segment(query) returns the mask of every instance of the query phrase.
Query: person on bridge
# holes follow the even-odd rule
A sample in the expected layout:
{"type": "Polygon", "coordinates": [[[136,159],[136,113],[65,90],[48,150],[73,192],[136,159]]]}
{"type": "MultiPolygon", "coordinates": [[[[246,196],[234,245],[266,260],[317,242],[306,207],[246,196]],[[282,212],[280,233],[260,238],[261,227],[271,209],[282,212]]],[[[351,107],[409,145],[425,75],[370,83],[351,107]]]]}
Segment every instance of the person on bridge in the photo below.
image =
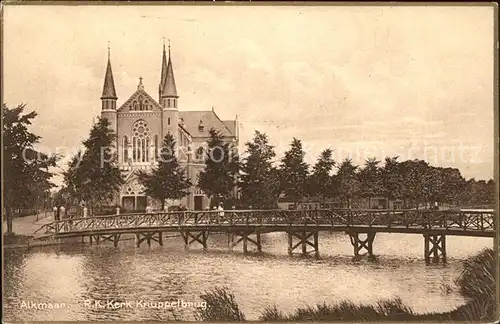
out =
{"type": "Polygon", "coordinates": [[[220,224],[223,220],[224,216],[224,210],[223,205],[224,204],[220,203],[217,209],[219,212],[218,214],[219,218],[219,222],[220,224]]]}

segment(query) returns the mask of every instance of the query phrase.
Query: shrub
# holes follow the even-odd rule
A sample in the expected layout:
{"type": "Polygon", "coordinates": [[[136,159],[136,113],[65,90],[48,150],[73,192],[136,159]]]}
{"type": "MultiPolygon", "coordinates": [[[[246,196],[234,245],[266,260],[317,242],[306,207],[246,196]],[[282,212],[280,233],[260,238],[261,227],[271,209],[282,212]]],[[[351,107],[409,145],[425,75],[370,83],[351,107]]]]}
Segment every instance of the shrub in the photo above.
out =
{"type": "Polygon", "coordinates": [[[238,305],[233,294],[229,290],[227,287],[217,287],[199,296],[207,303],[207,307],[198,309],[195,312],[195,319],[198,321],[245,321],[245,317],[238,305]]]}

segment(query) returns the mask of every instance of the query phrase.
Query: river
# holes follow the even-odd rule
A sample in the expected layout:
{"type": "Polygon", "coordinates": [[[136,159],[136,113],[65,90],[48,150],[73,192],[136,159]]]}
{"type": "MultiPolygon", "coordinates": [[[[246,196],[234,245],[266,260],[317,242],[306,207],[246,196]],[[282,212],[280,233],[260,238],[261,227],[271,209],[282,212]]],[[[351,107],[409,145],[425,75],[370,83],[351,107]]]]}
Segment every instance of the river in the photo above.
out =
{"type": "Polygon", "coordinates": [[[287,256],[287,235],[283,233],[263,234],[262,243],[264,253],[243,255],[240,244],[231,252],[227,251],[225,236],[211,235],[208,241],[208,251],[203,251],[196,245],[185,251],[181,237],[164,239],[163,248],[154,243],[151,248],[146,245],[136,248],[133,240],[120,242],[116,249],[111,245],[88,246],[84,245],[43,247],[25,251],[5,251],[4,321],[46,321],[151,320],[192,320],[194,307],[201,306],[199,294],[217,286],[226,286],[234,293],[236,300],[248,319],[256,320],[266,306],[275,304],[281,311],[290,312],[297,307],[325,302],[334,303],[344,300],[374,304],[379,299],[398,297],[417,312],[448,311],[467,302],[453,287],[453,282],[460,274],[462,260],[484,249],[493,247],[493,239],[449,236],[447,240],[448,264],[427,266],[423,262],[423,236],[414,234],[377,234],[374,244],[374,251],[379,261],[372,263],[364,260],[352,262],[353,249],[347,235],[339,233],[321,233],[319,240],[321,256],[319,260],[287,256]],[[180,302],[177,306],[162,308],[157,302],[180,302]],[[111,300],[123,302],[122,307],[108,307],[111,300]],[[46,303],[37,308],[31,303],[46,303]]]}

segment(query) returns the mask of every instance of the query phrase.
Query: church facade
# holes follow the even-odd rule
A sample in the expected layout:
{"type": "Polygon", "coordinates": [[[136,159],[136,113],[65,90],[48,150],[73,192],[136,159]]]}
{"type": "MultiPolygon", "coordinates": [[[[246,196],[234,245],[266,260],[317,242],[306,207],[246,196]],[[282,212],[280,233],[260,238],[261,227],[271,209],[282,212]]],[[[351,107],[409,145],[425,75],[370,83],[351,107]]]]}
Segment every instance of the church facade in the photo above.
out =
{"type": "Polygon", "coordinates": [[[123,174],[125,183],[115,198],[115,204],[125,211],[135,211],[144,210],[148,205],[158,210],[162,203],[144,195],[144,190],[137,178],[137,171],[142,170],[151,170],[157,163],[157,156],[161,149],[161,145],[166,134],[172,134],[176,142],[178,160],[193,184],[189,191],[188,196],[179,201],[168,201],[166,205],[177,205],[181,204],[192,210],[202,210],[207,208],[210,202],[207,196],[196,186],[199,172],[204,168],[204,161],[209,131],[212,127],[217,130],[224,136],[224,141],[238,147],[238,124],[237,117],[233,120],[223,120],[215,113],[214,109],[193,111],[180,109],[180,96],[178,95],[171,58],[170,45],[168,49],[168,59],[164,45],[163,52],[157,100],[146,92],[141,77],[136,91],[119,107],[117,107],[117,97],[109,54],[105,76],[103,90],[101,98],[102,105],[101,116],[110,122],[110,127],[117,135],[116,146],[118,154],[118,165],[123,174]]]}

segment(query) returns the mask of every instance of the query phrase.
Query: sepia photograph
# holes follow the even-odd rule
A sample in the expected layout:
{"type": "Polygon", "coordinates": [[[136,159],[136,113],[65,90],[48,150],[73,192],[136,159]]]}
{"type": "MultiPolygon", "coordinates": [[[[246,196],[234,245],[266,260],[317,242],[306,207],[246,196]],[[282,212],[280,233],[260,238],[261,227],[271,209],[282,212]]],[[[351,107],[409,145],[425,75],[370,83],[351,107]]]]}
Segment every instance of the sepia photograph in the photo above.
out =
{"type": "Polygon", "coordinates": [[[499,222],[499,144],[497,8],[496,3],[452,4],[206,3],[32,3],[8,2],[2,6],[2,264],[3,322],[105,321],[216,322],[498,322],[499,222]]]}

